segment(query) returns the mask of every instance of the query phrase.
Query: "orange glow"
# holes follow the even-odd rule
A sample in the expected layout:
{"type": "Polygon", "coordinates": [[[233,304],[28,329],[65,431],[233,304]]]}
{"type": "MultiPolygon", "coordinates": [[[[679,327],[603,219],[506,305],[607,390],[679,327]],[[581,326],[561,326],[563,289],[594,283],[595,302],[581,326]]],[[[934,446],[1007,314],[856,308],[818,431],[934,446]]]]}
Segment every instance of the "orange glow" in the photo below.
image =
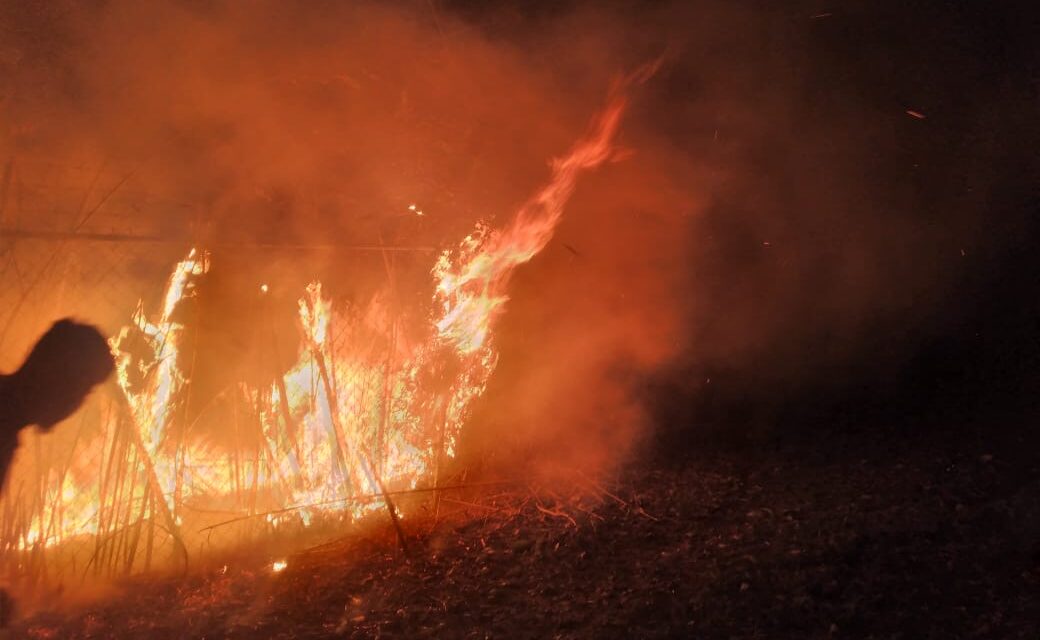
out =
{"type": "MultiPolygon", "coordinates": [[[[112,410],[98,439],[78,446],[113,452],[120,428],[128,419],[134,446],[128,448],[142,465],[124,493],[106,494],[95,472],[67,473],[49,504],[61,517],[41,518],[22,539],[22,546],[53,545],[83,534],[101,535],[100,521],[115,512],[142,520],[165,514],[171,531],[183,526],[187,509],[224,505],[248,483],[255,495],[273,496],[266,522],[275,528],[290,520],[307,526],[317,513],[359,516],[382,505],[378,500],[350,502],[352,496],[379,494],[382,486],[395,490],[433,484],[441,460],[455,457],[460,433],[474,402],[483,393],[498,359],[494,338],[495,323],[505,310],[509,280],[515,269],[537,255],[550,240],[581,173],[604,163],[614,152],[613,143],[625,106],[624,94],[617,90],[584,137],[563,157],[553,162],[550,180],[517,211],[509,224],[496,230],[482,222],[454,248],[440,253],[431,269],[435,316],[428,319],[425,338],[396,345],[388,359],[386,350],[374,354],[366,335],[378,335],[387,328],[373,319],[380,313],[345,314],[324,292],[320,281],[308,284],[298,301],[298,324],[301,338],[297,359],[280,382],[258,387],[244,381],[230,391],[256,410],[262,442],[252,462],[239,463],[203,438],[189,437],[178,403],[192,381],[180,355],[185,327],[175,314],[179,304],[194,295],[194,281],[210,270],[210,254],[194,249],[172,269],[158,312],[150,317],[140,302],[130,322],[110,342],[117,361],[117,380],[126,411],[112,410]],[[451,372],[439,376],[436,386],[426,384],[430,370],[451,372]],[[162,497],[161,503],[149,503],[149,490],[162,497]],[[134,346],[143,337],[146,351],[134,346]]],[[[419,205],[409,204],[408,211],[422,217],[419,205]]],[[[286,568],[285,561],[272,564],[274,573],[286,568]]],[[[261,295],[269,292],[267,283],[258,285],[261,295]]]]}

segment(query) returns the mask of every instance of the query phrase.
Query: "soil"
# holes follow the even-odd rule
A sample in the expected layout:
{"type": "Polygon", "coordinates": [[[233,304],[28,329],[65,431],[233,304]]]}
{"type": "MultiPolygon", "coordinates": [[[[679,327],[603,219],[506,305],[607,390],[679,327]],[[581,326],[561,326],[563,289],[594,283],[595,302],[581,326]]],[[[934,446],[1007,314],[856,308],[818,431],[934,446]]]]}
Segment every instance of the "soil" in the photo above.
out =
{"type": "Polygon", "coordinates": [[[390,530],[356,535],[287,558],[287,569],[274,573],[269,562],[197,572],[189,577],[137,579],[121,585],[117,594],[91,604],[34,613],[7,631],[16,638],[673,638],[1038,638],[1040,629],[1040,466],[1026,436],[1008,433],[997,440],[980,432],[909,436],[884,431],[825,436],[796,443],[707,452],[667,462],[645,459],[606,481],[577,477],[551,485],[497,487],[443,501],[442,508],[460,510],[437,523],[406,520],[411,559],[404,556],[390,530]]]}

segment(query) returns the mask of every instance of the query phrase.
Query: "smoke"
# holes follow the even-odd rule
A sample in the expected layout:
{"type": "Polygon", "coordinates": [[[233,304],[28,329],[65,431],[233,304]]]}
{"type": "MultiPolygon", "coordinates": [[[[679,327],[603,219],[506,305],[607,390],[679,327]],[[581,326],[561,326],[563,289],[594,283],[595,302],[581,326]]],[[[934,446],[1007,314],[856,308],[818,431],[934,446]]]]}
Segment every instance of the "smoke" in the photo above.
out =
{"type": "Polygon", "coordinates": [[[1027,258],[1040,167],[1032,150],[1040,136],[1034,114],[1037,56],[1028,34],[1037,17],[1024,6],[996,12],[929,3],[890,9],[857,2],[830,12],[811,2],[767,8],[754,3],[662,4],[552,12],[510,21],[491,10],[483,16],[497,31],[515,33],[533,49],[560,58],[560,42],[594,33],[583,52],[642,52],[662,46],[672,53],[669,63],[636,99],[624,132],[633,157],[588,179],[573,203],[553,245],[524,273],[502,332],[511,340],[491,396],[516,399],[505,413],[487,407],[499,439],[535,437],[537,457],[554,450],[562,461],[615,459],[647,432],[638,427],[650,406],[657,429],[673,432],[668,442],[684,449],[706,431],[762,432],[895,419],[913,425],[921,415],[963,416],[967,403],[993,384],[1027,398],[1036,387],[1036,346],[1026,327],[1036,315],[1034,261],[1027,258]],[[548,353],[560,357],[540,369],[548,353]]]}
{"type": "MultiPolygon", "coordinates": [[[[10,118],[4,142],[23,179],[55,183],[41,165],[103,166],[106,176],[132,176],[125,201],[109,203],[80,230],[132,232],[180,241],[139,273],[106,321],[117,326],[143,294],[150,309],[172,257],[190,243],[214,247],[212,273],[200,282],[196,317],[182,319],[196,328],[197,346],[187,367],[201,391],[191,404],[201,408],[230,381],[257,371],[256,331],[281,333],[279,351],[293,352],[290,313],[305,282],[320,277],[338,301],[363,305],[386,283],[381,254],[331,251],[270,254],[226,245],[280,244],[393,246],[441,248],[455,244],[480,218],[501,226],[547,177],[550,158],[566,152],[604,102],[613,78],[661,54],[664,46],[650,46],[623,55],[608,53],[622,40],[619,22],[607,20],[576,37],[545,32],[533,38],[504,39],[434,3],[386,7],[374,4],[166,3],[100,2],[6,6],[5,109],[10,118]],[[258,315],[257,285],[267,283],[272,295],[264,303],[275,329],[249,327],[258,315]]],[[[508,415],[514,403],[531,403],[523,415],[550,433],[582,440],[588,415],[606,412],[622,416],[634,413],[624,385],[604,372],[629,359],[643,369],[662,359],[677,309],[664,290],[680,269],[674,225],[678,213],[640,212],[634,208],[672,207],[674,200],[654,186],[678,192],[652,169],[653,157],[633,148],[588,184],[580,185],[557,246],[515,286],[516,324],[530,322],[531,348],[541,362],[520,363],[507,356],[504,370],[527,369],[526,383],[488,403],[494,415],[508,415]],[[575,399],[564,411],[555,399],[578,390],[567,381],[575,377],[605,398],[584,408],[575,399]],[[561,325],[550,328],[524,311],[532,302],[542,315],[560,311],[561,325]],[[642,260],[650,252],[673,259],[651,267],[642,260]],[[574,298],[575,285],[592,293],[574,298]],[[645,333],[644,321],[660,328],[645,333]]],[[[397,255],[403,295],[429,300],[432,250],[397,255]]],[[[80,218],[62,207],[48,220],[33,219],[16,207],[7,221],[17,227],[75,228],[80,218]]],[[[68,206],[87,184],[56,184],[76,195],[59,204],[68,206]]],[[[577,28],[586,23],[576,14],[564,20],[577,28]]],[[[87,302],[79,315],[98,313],[87,302]]],[[[83,287],[106,288],[104,280],[83,287]]]]}
{"type": "MultiPolygon", "coordinates": [[[[968,106],[949,107],[965,84],[936,78],[919,86],[936,59],[953,65],[970,61],[970,45],[913,64],[922,53],[909,34],[859,5],[823,17],[815,2],[764,8],[753,3],[549,4],[204,2],[2,3],[2,147],[26,179],[48,182],[39,162],[104,168],[106,176],[131,176],[133,198],[106,206],[88,225],[213,245],[218,290],[204,305],[210,315],[230,318],[207,329],[201,369],[247,368],[250,356],[234,346],[253,304],[230,293],[270,282],[273,305],[290,309],[304,282],[321,277],[339,299],[365,301],[386,277],[379,256],[338,251],[272,253],[218,248],[222,245],[276,243],[446,247],[458,241],[479,218],[501,225],[548,176],[547,160],[566,151],[601,104],[614,77],[666,53],[659,75],[633,93],[614,161],[582,179],[550,246],[517,274],[499,334],[500,364],[466,441],[473,450],[564,464],[618,462],[647,431],[646,387],[651,373],[667,370],[669,403],[683,406],[713,383],[725,397],[780,402],[837,377],[877,380],[909,359],[947,306],[969,256],[1004,245],[978,239],[992,176],[974,173],[957,183],[965,169],[999,156],[1001,140],[990,136],[987,157],[971,141],[993,124],[996,98],[975,95],[968,106]],[[954,162],[944,146],[952,141],[966,160],[954,162]]],[[[400,253],[401,288],[418,301],[433,253],[400,253]]],[[[70,204],[41,221],[7,206],[4,224],[68,227],[70,204]]],[[[155,290],[164,273],[155,265],[141,267],[129,289],[155,290]]],[[[65,185],[72,203],[85,185],[65,185]]]]}

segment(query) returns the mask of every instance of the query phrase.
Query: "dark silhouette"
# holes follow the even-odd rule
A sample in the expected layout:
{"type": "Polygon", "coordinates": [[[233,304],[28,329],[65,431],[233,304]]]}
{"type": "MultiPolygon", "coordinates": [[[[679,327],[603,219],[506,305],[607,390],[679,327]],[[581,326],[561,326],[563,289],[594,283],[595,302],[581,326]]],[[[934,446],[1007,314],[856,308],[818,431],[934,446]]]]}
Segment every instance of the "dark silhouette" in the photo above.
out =
{"type": "Polygon", "coordinates": [[[20,368],[11,375],[0,375],[0,490],[3,489],[18,442],[18,435],[21,429],[34,424],[47,431],[76,411],[94,386],[104,381],[114,371],[114,363],[107,341],[95,327],[78,323],[70,319],[64,319],[55,323],[37,342],[20,368]]]}
{"type": "MultiPolygon", "coordinates": [[[[34,424],[47,431],[76,411],[94,386],[104,381],[114,371],[114,362],[107,341],[95,327],[64,319],[55,323],[34,346],[22,366],[13,374],[0,376],[0,492],[5,485],[21,429],[34,424]]],[[[0,628],[6,627],[14,614],[14,601],[5,589],[0,589],[0,628]]]]}

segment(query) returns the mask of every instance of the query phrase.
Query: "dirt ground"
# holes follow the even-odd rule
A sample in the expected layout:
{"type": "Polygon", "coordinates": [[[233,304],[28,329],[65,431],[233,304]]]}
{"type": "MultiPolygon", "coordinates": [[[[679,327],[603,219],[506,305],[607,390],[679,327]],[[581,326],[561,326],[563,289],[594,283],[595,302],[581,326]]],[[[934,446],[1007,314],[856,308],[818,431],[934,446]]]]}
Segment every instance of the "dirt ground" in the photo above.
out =
{"type": "Polygon", "coordinates": [[[470,514],[437,524],[408,521],[411,560],[405,558],[388,530],[360,535],[289,557],[286,570],[276,573],[261,563],[160,580],[138,580],[121,585],[117,594],[90,605],[36,613],[17,622],[7,635],[16,638],[415,638],[1006,638],[1040,638],[1040,467],[1027,437],[1010,433],[996,440],[976,431],[912,437],[879,431],[804,440],[799,443],[707,452],[667,462],[643,460],[607,481],[575,477],[570,484],[495,487],[442,504],[470,514]]]}

